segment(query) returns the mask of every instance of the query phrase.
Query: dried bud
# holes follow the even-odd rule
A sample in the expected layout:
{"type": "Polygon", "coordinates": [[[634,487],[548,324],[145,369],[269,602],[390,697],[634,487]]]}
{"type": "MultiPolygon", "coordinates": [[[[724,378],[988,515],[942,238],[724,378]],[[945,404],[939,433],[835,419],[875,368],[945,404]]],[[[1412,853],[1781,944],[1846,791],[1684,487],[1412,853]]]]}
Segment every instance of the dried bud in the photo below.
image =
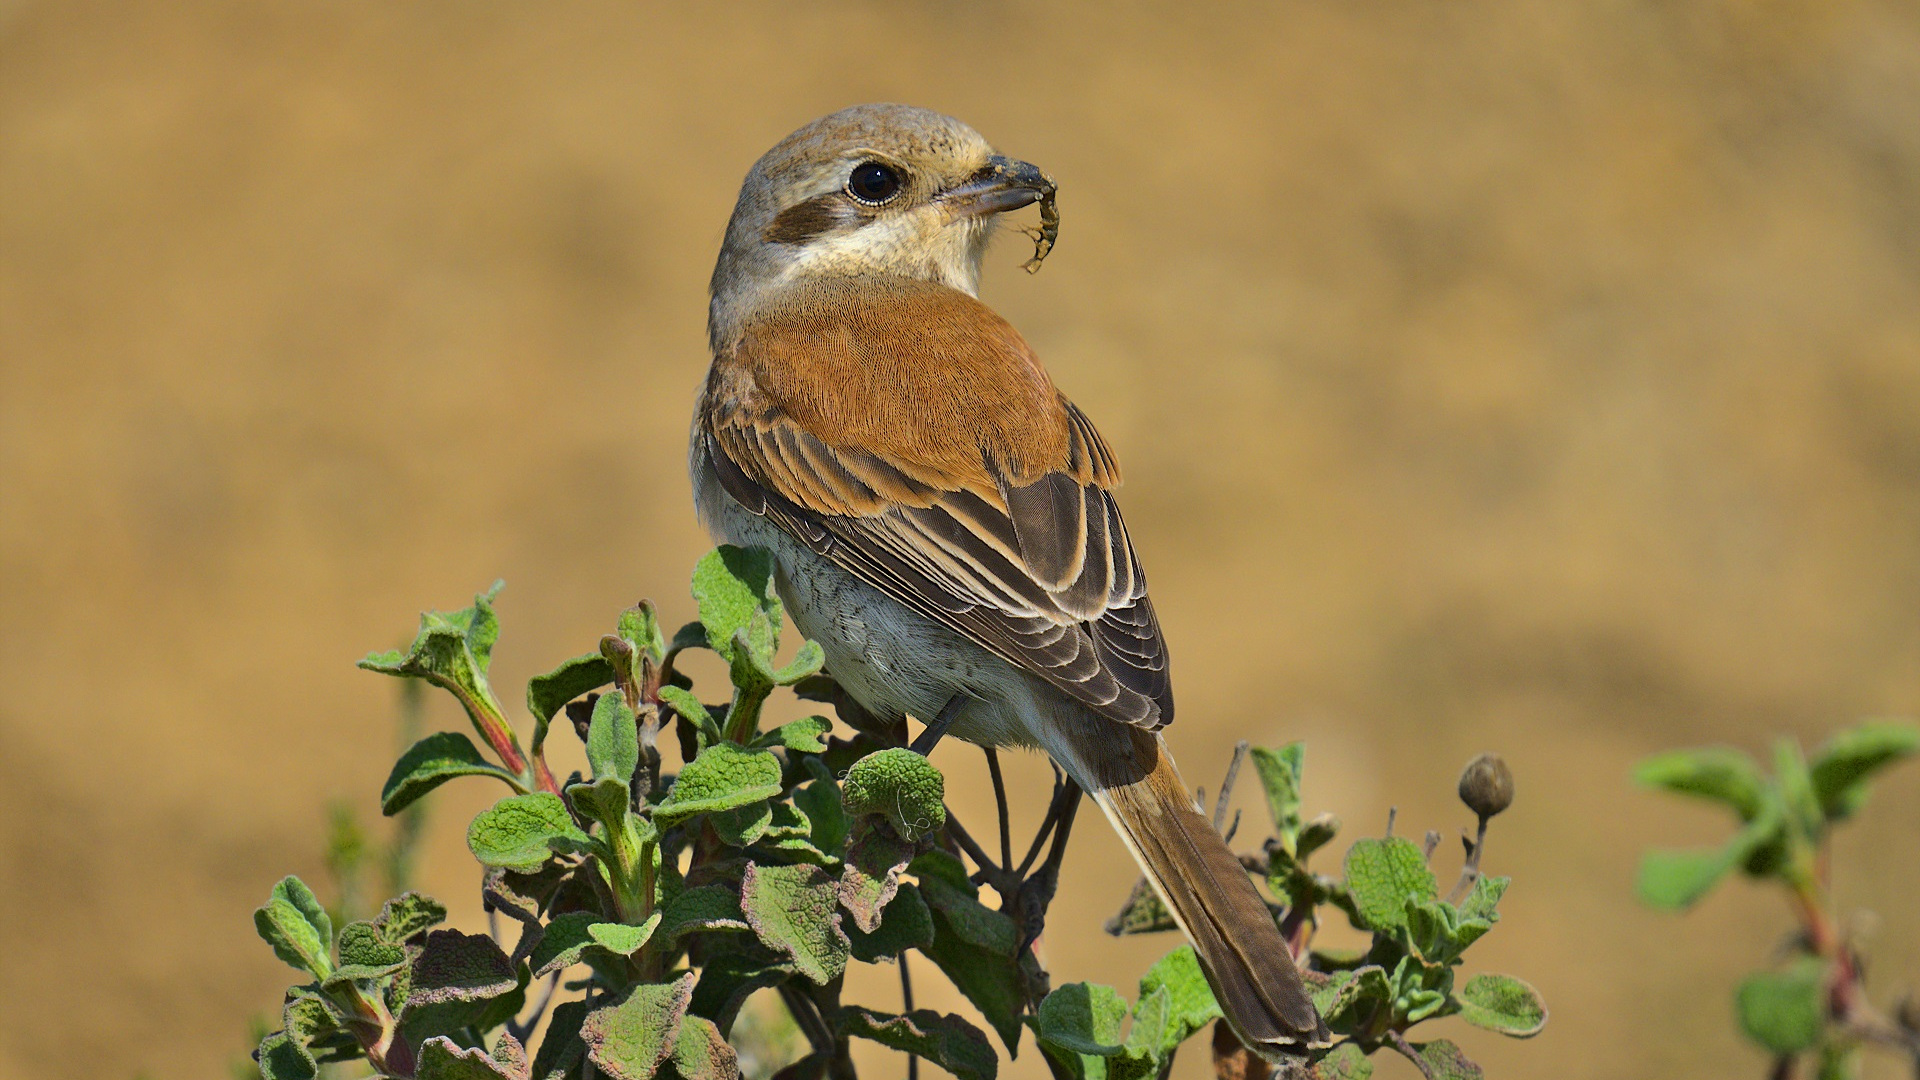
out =
{"type": "Polygon", "coordinates": [[[1471,760],[1463,771],[1459,780],[1458,793],[1461,800],[1481,818],[1486,819],[1498,815],[1511,805],[1514,794],[1514,782],[1511,770],[1498,754],[1484,753],[1471,760]]]}

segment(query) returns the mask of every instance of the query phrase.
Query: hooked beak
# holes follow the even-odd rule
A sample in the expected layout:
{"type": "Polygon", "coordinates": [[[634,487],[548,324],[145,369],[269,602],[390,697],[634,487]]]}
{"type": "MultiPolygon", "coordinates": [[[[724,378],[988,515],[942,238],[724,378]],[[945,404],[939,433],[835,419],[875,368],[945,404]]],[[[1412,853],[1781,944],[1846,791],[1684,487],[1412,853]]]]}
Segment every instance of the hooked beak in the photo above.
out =
{"type": "Polygon", "coordinates": [[[1054,182],[1035,165],[993,154],[986,166],[964,182],[942,193],[940,199],[951,206],[956,216],[984,217],[1025,207],[1052,195],[1056,189],[1054,182]]]}

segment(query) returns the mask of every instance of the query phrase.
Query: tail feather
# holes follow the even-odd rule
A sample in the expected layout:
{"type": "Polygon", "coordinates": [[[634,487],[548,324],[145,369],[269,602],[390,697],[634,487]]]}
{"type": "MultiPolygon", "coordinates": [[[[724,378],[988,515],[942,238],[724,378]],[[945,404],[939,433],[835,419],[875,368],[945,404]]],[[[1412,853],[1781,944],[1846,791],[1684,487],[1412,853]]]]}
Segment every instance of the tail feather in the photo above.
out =
{"type": "Polygon", "coordinates": [[[1115,723],[1104,730],[1089,728],[1057,732],[1048,748],[1096,800],[1195,949],[1203,969],[1229,1023],[1247,1046],[1268,1053],[1295,1053],[1330,1043],[1329,1031],[1315,1010],[1289,950],[1266,906],[1241,865],[1209,822],[1196,810],[1159,735],[1115,723]]]}

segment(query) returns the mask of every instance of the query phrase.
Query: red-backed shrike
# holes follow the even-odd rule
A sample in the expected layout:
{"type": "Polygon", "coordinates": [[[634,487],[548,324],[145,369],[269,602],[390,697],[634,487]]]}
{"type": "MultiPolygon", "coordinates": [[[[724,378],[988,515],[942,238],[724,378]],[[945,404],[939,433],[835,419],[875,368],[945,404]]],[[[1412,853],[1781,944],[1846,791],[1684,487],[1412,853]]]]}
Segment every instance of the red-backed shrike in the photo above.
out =
{"type": "Polygon", "coordinates": [[[717,540],[771,549],[778,563],[778,586],[800,630],[824,647],[828,673],[869,712],[887,721],[912,716],[971,743],[1041,747],[1096,800],[1193,944],[1227,1019],[1250,1047],[1275,1054],[1329,1042],[1273,918],[1234,855],[1198,811],[1158,733],[1174,716],[1167,651],[1113,492],[1121,477],[1113,455],[1086,416],[1058,391],[1021,335],[975,297],[984,252],[997,215],[1051,196],[1053,184],[1037,167],[1001,156],[971,127],[934,112],[891,104],[848,108],[804,126],[766,153],[747,175],[711,281],[710,338],[714,358],[691,431],[691,465],[700,517],[717,540]]]}

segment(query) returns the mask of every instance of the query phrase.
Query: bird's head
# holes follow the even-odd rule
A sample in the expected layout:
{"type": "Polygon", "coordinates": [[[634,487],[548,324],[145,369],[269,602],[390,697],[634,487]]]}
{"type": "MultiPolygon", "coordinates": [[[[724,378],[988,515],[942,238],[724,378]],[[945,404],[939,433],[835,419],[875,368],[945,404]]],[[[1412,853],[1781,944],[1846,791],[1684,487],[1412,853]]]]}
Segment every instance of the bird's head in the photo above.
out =
{"type": "Polygon", "coordinates": [[[812,121],[769,150],[747,173],[712,280],[712,328],[716,339],[787,285],[812,279],[887,275],[936,282],[973,294],[977,291],[981,261],[997,214],[1032,204],[1053,192],[1055,184],[1035,166],[999,155],[979,133],[956,119],[926,109],[877,103],[852,107],[812,121]]]}

